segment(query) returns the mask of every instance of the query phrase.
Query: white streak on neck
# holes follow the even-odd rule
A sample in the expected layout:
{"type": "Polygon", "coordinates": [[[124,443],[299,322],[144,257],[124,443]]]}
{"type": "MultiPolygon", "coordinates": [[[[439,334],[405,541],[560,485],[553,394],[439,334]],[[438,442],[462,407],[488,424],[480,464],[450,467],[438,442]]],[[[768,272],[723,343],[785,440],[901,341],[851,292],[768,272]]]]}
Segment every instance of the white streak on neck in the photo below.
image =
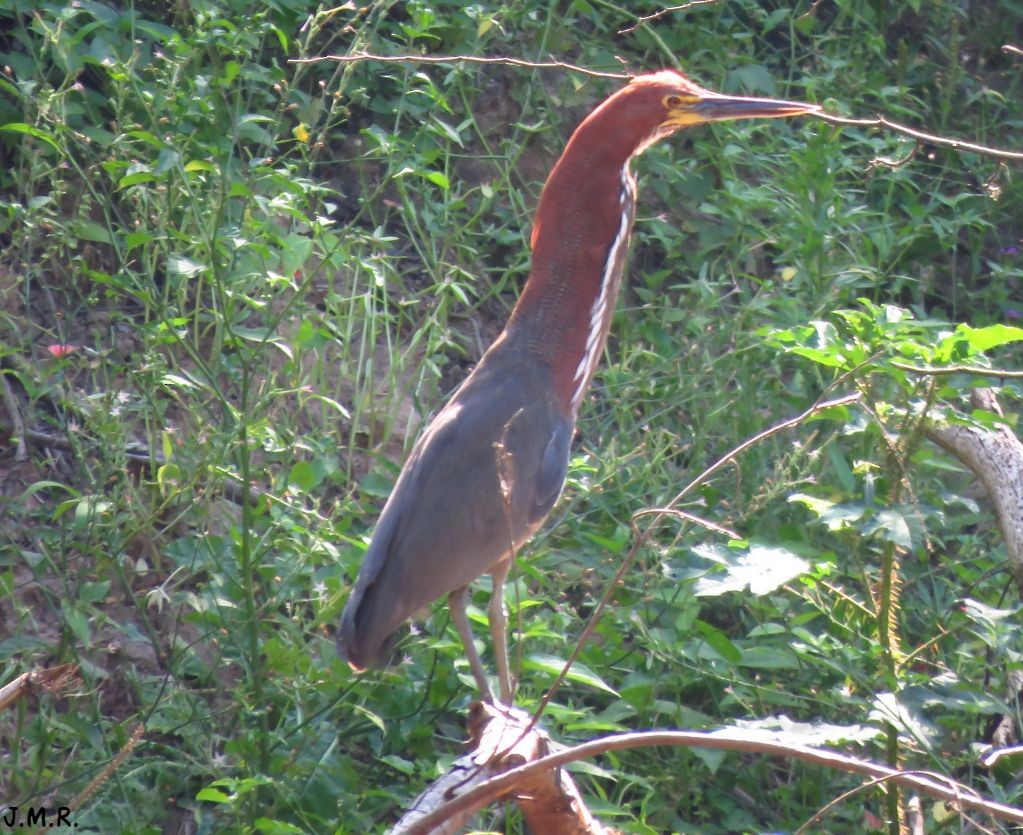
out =
{"type": "Polygon", "coordinates": [[[614,301],[611,297],[613,289],[617,290],[616,267],[620,275],[621,261],[624,257],[624,250],[630,233],[635,192],[634,182],[627,164],[622,171],[619,196],[620,214],[620,224],[606,255],[601,280],[600,291],[591,309],[585,349],[573,378],[575,385],[571,400],[572,413],[576,413],[595,370],[603,344],[603,338],[614,301]]]}

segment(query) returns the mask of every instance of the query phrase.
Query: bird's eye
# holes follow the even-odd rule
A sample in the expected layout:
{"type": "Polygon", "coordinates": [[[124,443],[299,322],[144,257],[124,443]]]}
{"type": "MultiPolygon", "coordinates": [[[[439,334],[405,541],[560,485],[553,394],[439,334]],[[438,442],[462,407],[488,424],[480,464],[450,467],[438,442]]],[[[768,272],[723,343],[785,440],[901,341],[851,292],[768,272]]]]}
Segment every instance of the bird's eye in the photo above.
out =
{"type": "Polygon", "coordinates": [[[669,95],[664,99],[664,103],[669,109],[674,109],[682,106],[684,101],[682,97],[678,95],[669,95]]]}

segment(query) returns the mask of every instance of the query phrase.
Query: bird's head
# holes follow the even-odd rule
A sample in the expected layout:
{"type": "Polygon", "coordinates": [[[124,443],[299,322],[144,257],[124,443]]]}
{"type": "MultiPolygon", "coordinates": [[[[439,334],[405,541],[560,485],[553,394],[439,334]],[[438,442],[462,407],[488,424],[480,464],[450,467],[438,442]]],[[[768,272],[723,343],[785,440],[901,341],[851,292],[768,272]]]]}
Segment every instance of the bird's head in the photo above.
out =
{"type": "Polygon", "coordinates": [[[630,83],[609,97],[587,120],[596,122],[609,131],[608,137],[617,136],[631,151],[630,155],[640,152],[654,142],[680,129],[709,122],[746,118],[777,118],[818,111],[818,106],[806,103],[762,98],[752,98],[720,94],[703,88],[674,69],[634,77],[630,83]]]}

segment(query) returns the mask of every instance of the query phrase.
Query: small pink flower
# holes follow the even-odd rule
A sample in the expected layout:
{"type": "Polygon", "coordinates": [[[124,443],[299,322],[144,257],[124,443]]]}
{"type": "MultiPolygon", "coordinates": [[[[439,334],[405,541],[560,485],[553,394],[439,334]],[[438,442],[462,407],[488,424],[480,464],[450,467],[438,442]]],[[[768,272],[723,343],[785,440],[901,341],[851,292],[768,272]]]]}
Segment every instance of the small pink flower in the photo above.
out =
{"type": "Polygon", "coordinates": [[[46,350],[55,358],[63,358],[78,350],[78,346],[71,344],[62,344],[58,343],[47,346],[46,350]]]}

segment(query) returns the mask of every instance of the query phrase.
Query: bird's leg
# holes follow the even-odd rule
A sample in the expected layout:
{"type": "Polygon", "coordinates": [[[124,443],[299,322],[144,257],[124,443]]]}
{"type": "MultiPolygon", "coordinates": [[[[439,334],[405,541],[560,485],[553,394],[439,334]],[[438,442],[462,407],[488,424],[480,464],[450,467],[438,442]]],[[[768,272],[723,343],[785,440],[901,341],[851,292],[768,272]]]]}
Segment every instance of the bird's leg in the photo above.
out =
{"type": "Polygon", "coordinates": [[[491,572],[492,582],[492,593],[488,610],[490,628],[492,636],[502,703],[511,707],[513,697],[507,645],[507,618],[504,600],[504,586],[509,570],[511,560],[502,562],[491,572]]]}
{"type": "Polygon", "coordinates": [[[466,604],[468,597],[468,586],[453,591],[448,598],[449,611],[464,646],[471,670],[480,692],[481,697],[484,701],[492,704],[494,701],[491,689],[478,654],[475,648],[473,636],[466,612],[466,604]]]}

